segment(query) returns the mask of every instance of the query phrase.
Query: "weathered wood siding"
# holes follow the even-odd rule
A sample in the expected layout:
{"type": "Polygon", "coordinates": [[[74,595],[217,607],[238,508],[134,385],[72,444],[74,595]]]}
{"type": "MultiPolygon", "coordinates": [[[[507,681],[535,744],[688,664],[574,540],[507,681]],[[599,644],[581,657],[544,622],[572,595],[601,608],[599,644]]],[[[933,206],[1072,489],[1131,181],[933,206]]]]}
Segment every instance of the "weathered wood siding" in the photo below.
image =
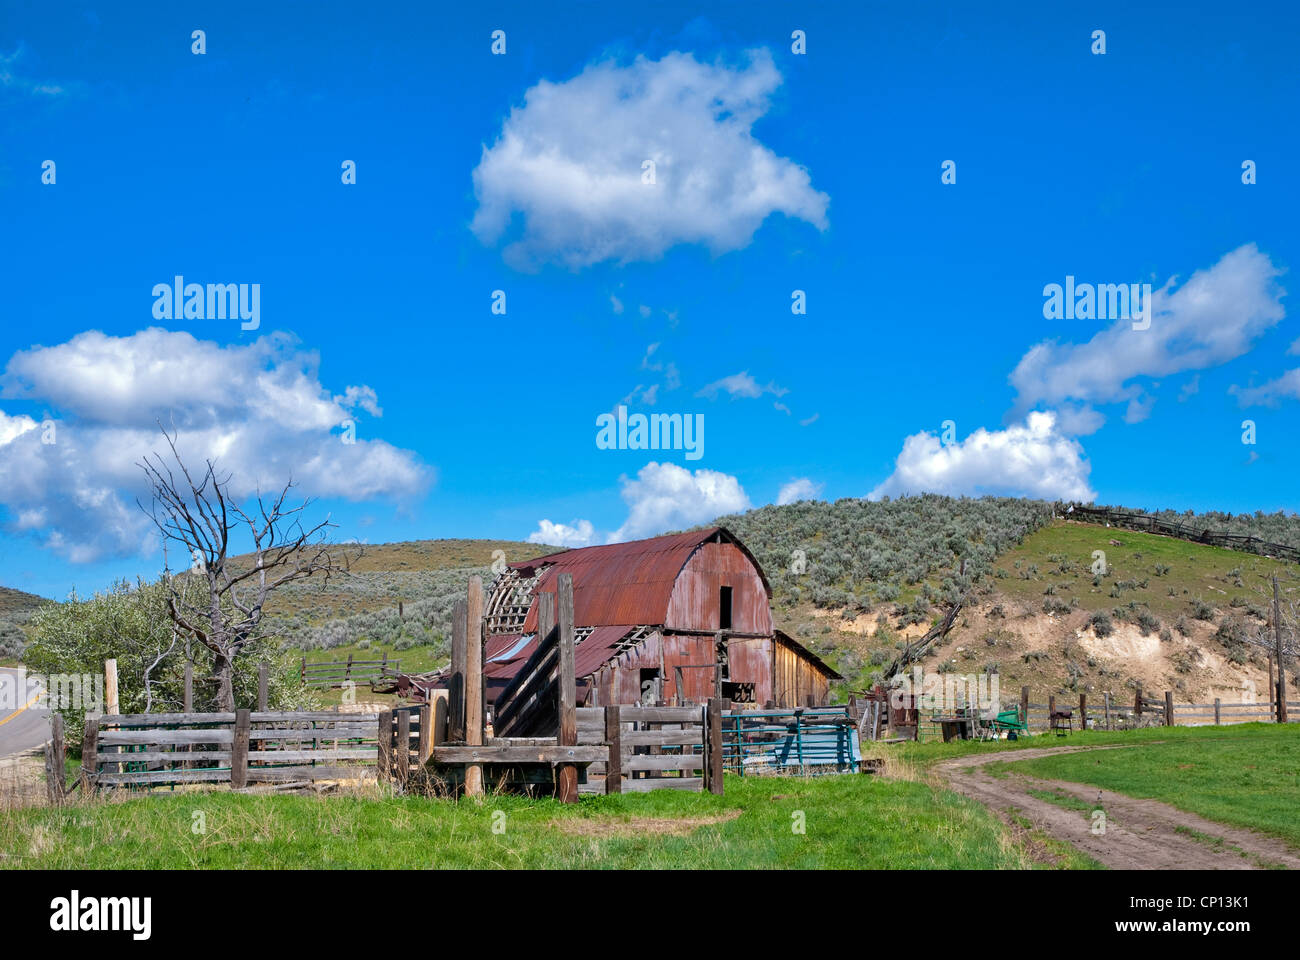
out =
{"type": "Polygon", "coordinates": [[[814,706],[825,706],[829,698],[829,678],[812,663],[804,659],[792,648],[776,638],[773,642],[772,672],[773,698],[779,707],[795,707],[808,705],[807,696],[812,694],[814,706]]]}
{"type": "Polygon", "coordinates": [[[719,630],[719,599],[721,586],[732,587],[732,621],[730,630],[741,633],[768,634],[772,632],[769,599],[758,571],[744,553],[733,544],[710,542],[702,545],[694,552],[678,577],[671,594],[664,624],[667,630],[719,630]]]}
{"type": "Polygon", "coordinates": [[[754,702],[760,706],[773,698],[772,654],[773,640],[765,637],[749,639],[733,638],[728,641],[729,678],[732,682],[755,683],[754,702]]]}

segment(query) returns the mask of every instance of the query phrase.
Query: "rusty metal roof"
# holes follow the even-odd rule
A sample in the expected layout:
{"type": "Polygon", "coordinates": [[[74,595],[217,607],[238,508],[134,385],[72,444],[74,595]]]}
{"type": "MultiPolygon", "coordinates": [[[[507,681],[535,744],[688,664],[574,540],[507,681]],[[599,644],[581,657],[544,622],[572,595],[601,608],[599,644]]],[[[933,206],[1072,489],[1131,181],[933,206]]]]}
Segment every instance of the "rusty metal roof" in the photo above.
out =
{"type": "MultiPolygon", "coordinates": [[[[660,625],[664,623],[670,598],[676,579],[691,556],[701,545],[715,538],[734,544],[747,556],[757,571],[770,598],[771,588],[752,554],[725,528],[713,527],[642,540],[574,549],[510,565],[526,577],[541,569],[534,593],[555,592],[559,574],[568,572],[574,577],[575,626],[606,626],[632,624],[660,625]]],[[[524,633],[535,633],[537,628],[537,608],[535,599],[522,628],[524,633]]]]}

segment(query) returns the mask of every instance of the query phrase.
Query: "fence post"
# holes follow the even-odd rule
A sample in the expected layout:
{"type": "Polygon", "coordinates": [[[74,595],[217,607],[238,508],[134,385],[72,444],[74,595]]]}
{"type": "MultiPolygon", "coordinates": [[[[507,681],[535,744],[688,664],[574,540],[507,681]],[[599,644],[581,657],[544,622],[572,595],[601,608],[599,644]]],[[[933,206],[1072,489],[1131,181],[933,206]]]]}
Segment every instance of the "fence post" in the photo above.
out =
{"type": "Polygon", "coordinates": [[[305,683],[305,670],[307,661],[305,657],[302,657],[300,667],[300,682],[305,683]]]}
{"type": "Polygon", "coordinates": [[[231,753],[231,789],[241,789],[247,786],[248,774],[248,755],[251,725],[251,712],[247,709],[236,710],[231,753]]]}
{"type": "Polygon", "coordinates": [[[431,747],[448,742],[448,700],[444,697],[435,697],[432,706],[432,726],[431,747]]]}
{"type": "Polygon", "coordinates": [[[609,754],[606,764],[605,794],[617,794],[622,792],[622,756],[620,710],[618,704],[604,707],[604,737],[609,749],[609,754]]]}
{"type": "Polygon", "coordinates": [[[1056,711],[1056,698],[1054,694],[1049,696],[1048,710],[1049,728],[1050,728],[1052,720],[1052,716],[1056,711]]]}
{"type": "MultiPolygon", "coordinates": [[[[484,723],[484,695],[482,669],[484,623],[483,618],[483,596],[481,576],[470,577],[467,593],[465,683],[464,691],[465,741],[467,745],[479,746],[483,745],[484,723]]],[[[467,796],[481,796],[483,792],[483,766],[479,764],[468,764],[465,770],[465,789],[467,796]]]]}
{"type": "Polygon", "coordinates": [[[408,780],[410,764],[410,710],[403,709],[396,712],[397,719],[396,740],[392,759],[395,778],[398,785],[404,789],[408,780]]]}
{"type": "Polygon", "coordinates": [[[1216,697],[1214,703],[1215,721],[1215,725],[1221,725],[1221,699],[1216,697]]]}
{"type": "Polygon", "coordinates": [[[82,750],[82,772],[83,794],[89,796],[93,795],[96,787],[98,767],[97,758],[99,723],[97,718],[86,717],[82,750]]]}
{"type": "Polygon", "coordinates": [[[1028,731],[1029,711],[1029,686],[1022,686],[1021,691],[1021,714],[1026,726],[1026,731],[1028,731]]]}
{"type": "Polygon", "coordinates": [[[1087,707],[1087,701],[1086,694],[1081,693],[1079,699],[1079,703],[1081,730],[1087,730],[1088,726],[1087,707]]]}
{"type": "Polygon", "coordinates": [[[431,752],[432,738],[432,732],[431,728],[433,711],[431,705],[427,702],[420,705],[418,712],[419,721],[417,759],[418,765],[422,767],[426,764],[431,752]]]}
{"type": "Polygon", "coordinates": [[[1110,705],[1110,695],[1108,690],[1104,694],[1104,710],[1105,726],[1107,731],[1111,730],[1110,705]]]}
{"type": "Polygon", "coordinates": [[[377,762],[377,777],[380,783],[384,783],[390,779],[392,766],[391,762],[393,731],[393,713],[390,709],[382,712],[378,715],[377,743],[378,747],[377,762]]]}
{"type": "Polygon", "coordinates": [[[353,653],[349,653],[347,663],[345,669],[345,680],[351,680],[351,671],[353,663],[354,655],[353,653]]]}
{"type": "Polygon", "coordinates": [[[106,713],[110,715],[117,715],[119,711],[118,678],[116,659],[107,659],[104,664],[105,680],[105,687],[106,713]]]}
{"type": "Polygon", "coordinates": [[[1174,709],[1172,695],[1172,691],[1165,691],[1165,726],[1174,726],[1174,709]]]}
{"type": "Polygon", "coordinates": [[[258,708],[260,712],[267,712],[269,708],[269,668],[267,663],[264,661],[259,663],[258,668],[258,708]]]}
{"type": "Polygon", "coordinates": [[[465,679],[467,648],[467,626],[468,606],[466,600],[457,600],[453,607],[451,661],[448,688],[448,741],[454,743],[465,743],[465,679]]]}
{"type": "Polygon", "coordinates": [[[705,760],[705,789],[717,796],[723,796],[723,701],[711,696],[705,709],[705,760]]]}
{"type": "Polygon", "coordinates": [[[1138,726],[1142,715],[1142,689],[1139,685],[1136,689],[1134,713],[1135,719],[1134,727],[1138,726]]]}
{"type": "Polygon", "coordinates": [[[46,746],[46,772],[47,796],[51,805],[58,805],[63,802],[66,792],[64,726],[62,714],[54,713],[50,716],[51,726],[51,740],[46,746]]]}
{"type": "Polygon", "coordinates": [[[184,669],[184,683],[183,706],[183,712],[188,713],[193,713],[193,665],[190,663],[186,663],[184,669]]]}
{"type": "MultiPolygon", "coordinates": [[[[564,572],[557,579],[557,616],[559,632],[559,652],[556,671],[558,722],[558,746],[577,745],[576,698],[576,675],[574,641],[574,613],[573,576],[564,572]]],[[[557,769],[557,798],[564,803],[576,802],[578,798],[578,772],[575,764],[560,764],[557,769]]]]}

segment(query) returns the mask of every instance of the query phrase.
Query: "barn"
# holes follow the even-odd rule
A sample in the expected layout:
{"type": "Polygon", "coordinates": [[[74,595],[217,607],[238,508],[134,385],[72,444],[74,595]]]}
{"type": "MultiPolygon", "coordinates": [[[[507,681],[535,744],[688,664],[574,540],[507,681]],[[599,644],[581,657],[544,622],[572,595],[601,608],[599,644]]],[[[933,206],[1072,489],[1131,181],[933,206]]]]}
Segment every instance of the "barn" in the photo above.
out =
{"type": "Polygon", "coordinates": [[[719,695],[738,704],[785,707],[822,706],[828,702],[830,681],[841,677],[795,639],[773,628],[769,583],[750,551],[725,528],[716,527],[637,541],[569,550],[510,565],[498,576],[484,605],[485,635],[483,670],[487,702],[501,710],[501,695],[537,648],[538,594],[555,591],[558,577],[565,572],[573,576],[577,695],[579,705],[700,702],[719,695]]]}

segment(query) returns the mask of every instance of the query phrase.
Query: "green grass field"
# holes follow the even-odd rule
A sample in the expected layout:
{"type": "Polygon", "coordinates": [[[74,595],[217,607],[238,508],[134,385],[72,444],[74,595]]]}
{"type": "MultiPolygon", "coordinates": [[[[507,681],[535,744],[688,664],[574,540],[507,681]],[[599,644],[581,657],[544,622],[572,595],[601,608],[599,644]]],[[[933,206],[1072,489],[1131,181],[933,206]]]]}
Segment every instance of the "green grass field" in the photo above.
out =
{"type": "Polygon", "coordinates": [[[1300,727],[1293,725],[1246,724],[1232,727],[1175,728],[1141,732],[1146,740],[1133,748],[1017,761],[1009,765],[1010,770],[1040,778],[1079,782],[1139,798],[1153,798],[1220,823],[1249,828],[1281,838],[1300,849],[1300,823],[1295,815],[1300,808],[1300,727]]]}
{"type": "Polygon", "coordinates": [[[585,798],[575,806],[509,796],[489,797],[483,804],[428,798],[254,796],[220,792],[163,794],[120,802],[77,803],[62,810],[32,809],[17,812],[0,823],[0,866],[15,868],[464,868],[1019,868],[1037,866],[1023,845],[978,804],[919,782],[885,780],[867,774],[814,778],[727,778],[725,796],[661,791],[649,794],[585,798]]]}

